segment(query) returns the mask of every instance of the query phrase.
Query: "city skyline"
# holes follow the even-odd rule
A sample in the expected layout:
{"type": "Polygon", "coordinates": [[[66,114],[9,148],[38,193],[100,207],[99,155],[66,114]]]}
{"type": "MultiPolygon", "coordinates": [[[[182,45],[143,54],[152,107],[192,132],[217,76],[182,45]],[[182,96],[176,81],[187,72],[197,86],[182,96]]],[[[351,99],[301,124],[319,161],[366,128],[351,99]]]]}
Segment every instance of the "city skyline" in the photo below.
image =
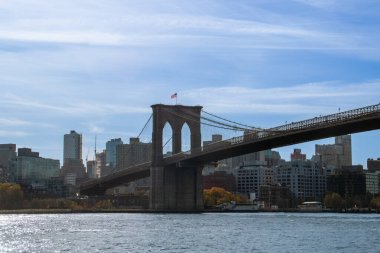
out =
{"type": "MultiPolygon", "coordinates": [[[[83,155],[94,150],[94,135],[98,136],[98,150],[104,149],[107,141],[114,138],[128,139],[137,136],[151,112],[150,105],[157,103],[173,104],[170,94],[178,93],[178,103],[189,105],[203,105],[206,111],[240,122],[255,126],[270,127],[290,122],[379,103],[380,88],[378,34],[380,5],[373,1],[346,1],[344,6],[333,0],[293,0],[280,5],[273,1],[241,1],[234,3],[227,1],[205,1],[167,3],[123,1],[53,1],[37,3],[22,0],[0,3],[0,54],[0,109],[0,143],[15,143],[19,147],[30,147],[45,157],[61,159],[63,152],[63,135],[73,129],[83,134],[83,155]]],[[[365,165],[366,159],[379,157],[380,131],[352,135],[353,163],[365,165]]],[[[314,152],[314,144],[334,143],[332,138],[278,149],[284,159],[288,159],[293,148],[301,148],[309,159],[314,152]]]]}

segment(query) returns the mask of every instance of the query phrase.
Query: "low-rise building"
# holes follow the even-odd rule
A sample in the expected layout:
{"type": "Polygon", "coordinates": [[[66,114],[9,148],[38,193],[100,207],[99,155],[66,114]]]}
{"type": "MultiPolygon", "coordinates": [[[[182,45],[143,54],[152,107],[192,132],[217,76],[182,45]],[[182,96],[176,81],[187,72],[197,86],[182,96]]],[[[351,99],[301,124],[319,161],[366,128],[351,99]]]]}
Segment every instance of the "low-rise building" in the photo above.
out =
{"type": "Polygon", "coordinates": [[[380,171],[377,171],[373,172],[369,172],[365,173],[366,188],[366,192],[376,195],[380,194],[380,171]]]}
{"type": "Polygon", "coordinates": [[[10,178],[11,182],[19,183],[24,185],[28,185],[36,189],[44,189],[48,188],[49,181],[59,176],[60,161],[52,159],[44,158],[40,157],[37,152],[32,152],[31,149],[26,148],[18,149],[18,156],[12,159],[11,163],[10,174],[10,178]]]}

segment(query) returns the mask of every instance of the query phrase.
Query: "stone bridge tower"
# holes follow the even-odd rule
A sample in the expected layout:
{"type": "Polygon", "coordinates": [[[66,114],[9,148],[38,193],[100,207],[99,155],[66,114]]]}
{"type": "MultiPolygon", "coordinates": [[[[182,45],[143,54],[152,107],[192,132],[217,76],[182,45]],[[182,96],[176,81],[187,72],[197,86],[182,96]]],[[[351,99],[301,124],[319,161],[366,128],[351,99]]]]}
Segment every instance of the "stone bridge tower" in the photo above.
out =
{"type": "Polygon", "coordinates": [[[186,123],[190,129],[191,135],[191,150],[201,147],[201,127],[200,129],[201,106],[193,106],[171,105],[156,104],[152,105],[153,113],[152,154],[151,179],[152,181],[151,189],[150,208],[154,210],[176,210],[180,211],[199,210],[203,210],[202,183],[202,166],[195,164],[178,164],[170,166],[165,166],[163,155],[163,130],[167,122],[172,128],[172,142],[173,154],[180,153],[182,144],[182,129],[186,123]]]}

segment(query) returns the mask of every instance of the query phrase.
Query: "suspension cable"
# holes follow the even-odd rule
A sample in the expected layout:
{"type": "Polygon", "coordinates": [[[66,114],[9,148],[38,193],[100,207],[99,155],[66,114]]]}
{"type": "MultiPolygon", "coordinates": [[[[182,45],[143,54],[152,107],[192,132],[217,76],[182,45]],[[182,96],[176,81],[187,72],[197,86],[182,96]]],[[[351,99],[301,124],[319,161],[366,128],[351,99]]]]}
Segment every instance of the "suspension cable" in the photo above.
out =
{"type": "Polygon", "coordinates": [[[145,129],[152,118],[153,117],[153,113],[152,113],[147,121],[142,129],[137,137],[138,138],[139,138],[145,129]]]}
{"type": "Polygon", "coordinates": [[[163,149],[172,139],[172,137],[170,137],[163,146],[163,149]]]}
{"type": "MultiPolygon", "coordinates": [[[[128,148],[125,153],[123,157],[123,163],[127,162],[126,161],[127,156],[128,154],[131,150],[132,146],[134,146],[136,144],[144,130],[145,130],[148,124],[151,120],[153,116],[153,113],[152,113],[147,121],[144,125],[142,129],[138,135],[137,138],[134,139],[133,143],[130,143],[128,148]]],[[[134,165],[133,163],[132,165],[134,165]]]]}
{"type": "Polygon", "coordinates": [[[257,129],[256,127],[250,126],[236,122],[226,119],[211,113],[207,112],[203,110],[201,111],[204,112],[204,113],[217,118],[231,123],[242,126],[247,127],[253,129],[257,129]]]}
{"type": "Polygon", "coordinates": [[[201,119],[203,119],[210,122],[225,126],[231,128],[241,131],[249,130],[247,128],[243,128],[227,124],[213,120],[206,117],[201,116],[201,119]]]}
{"type": "Polygon", "coordinates": [[[182,118],[188,120],[205,125],[206,125],[217,128],[229,130],[236,131],[243,131],[247,129],[232,127],[225,127],[211,124],[200,121],[194,118],[186,117],[183,115],[181,115],[172,111],[168,110],[166,111],[174,115],[182,118]]]}
{"type": "Polygon", "coordinates": [[[219,128],[230,130],[239,131],[251,130],[252,129],[243,128],[236,126],[228,124],[211,119],[208,118],[203,116],[199,116],[199,115],[192,112],[187,112],[188,115],[193,117],[196,119],[191,119],[177,113],[177,114],[171,111],[169,111],[169,112],[185,119],[191,120],[197,122],[195,123],[200,123],[206,125],[219,128]],[[203,119],[210,122],[217,124],[219,125],[215,125],[208,123],[203,122],[199,122],[198,118],[203,119]],[[220,125],[224,127],[217,126],[220,125]]]}

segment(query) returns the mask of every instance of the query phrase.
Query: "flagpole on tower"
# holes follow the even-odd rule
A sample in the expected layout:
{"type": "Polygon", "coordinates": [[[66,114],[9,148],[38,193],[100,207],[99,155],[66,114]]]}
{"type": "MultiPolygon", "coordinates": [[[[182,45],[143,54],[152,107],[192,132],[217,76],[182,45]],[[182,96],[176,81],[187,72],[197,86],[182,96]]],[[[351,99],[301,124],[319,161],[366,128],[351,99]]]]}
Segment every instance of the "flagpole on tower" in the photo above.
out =
{"type": "Polygon", "coordinates": [[[171,99],[175,98],[176,99],[176,103],[175,103],[177,106],[177,92],[171,95],[171,99]]]}

